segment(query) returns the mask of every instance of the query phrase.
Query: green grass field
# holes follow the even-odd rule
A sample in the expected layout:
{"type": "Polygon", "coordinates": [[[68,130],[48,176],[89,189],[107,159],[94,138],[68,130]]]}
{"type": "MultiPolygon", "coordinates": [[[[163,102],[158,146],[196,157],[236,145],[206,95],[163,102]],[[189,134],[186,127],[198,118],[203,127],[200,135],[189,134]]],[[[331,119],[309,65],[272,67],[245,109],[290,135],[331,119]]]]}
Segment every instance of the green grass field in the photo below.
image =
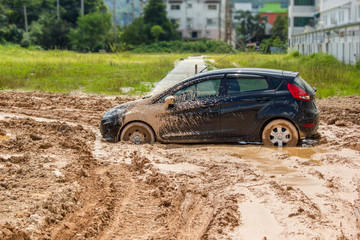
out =
{"type": "Polygon", "coordinates": [[[2,47],[0,50],[0,89],[14,89],[37,90],[53,92],[69,92],[75,90],[79,90],[90,93],[123,94],[142,94],[149,91],[153,87],[153,83],[161,80],[174,66],[174,62],[182,57],[186,58],[189,55],[183,54],[135,54],[125,53],[121,54],[93,53],[89,54],[58,50],[52,51],[44,51],[28,50],[16,47],[2,47]]]}
{"type": "MultiPolygon", "coordinates": [[[[118,54],[98,53],[79,53],[61,50],[45,51],[29,50],[15,46],[0,46],[0,89],[12,89],[39,90],[51,92],[58,92],[83,91],[89,93],[112,94],[144,94],[152,88],[155,82],[160,81],[174,66],[174,62],[181,58],[185,58],[192,54],[145,54],[123,53],[118,54]]],[[[304,57],[291,54],[264,55],[257,53],[239,53],[235,54],[212,54],[207,57],[216,61],[213,65],[217,68],[240,67],[252,67],[280,69],[299,72],[306,81],[318,89],[317,96],[322,98],[332,96],[360,95],[360,71],[353,66],[346,65],[339,62],[332,56],[320,54],[304,57]]]]}
{"type": "Polygon", "coordinates": [[[228,55],[213,55],[208,57],[215,60],[214,66],[217,68],[248,67],[265,68],[269,68],[285,70],[299,72],[301,77],[307,81],[312,86],[317,88],[317,97],[324,98],[332,96],[360,95],[360,69],[357,70],[355,66],[347,65],[343,64],[335,59],[333,56],[324,54],[318,54],[307,56],[308,57],[299,56],[295,53],[285,54],[274,54],[244,53],[228,55]]]}

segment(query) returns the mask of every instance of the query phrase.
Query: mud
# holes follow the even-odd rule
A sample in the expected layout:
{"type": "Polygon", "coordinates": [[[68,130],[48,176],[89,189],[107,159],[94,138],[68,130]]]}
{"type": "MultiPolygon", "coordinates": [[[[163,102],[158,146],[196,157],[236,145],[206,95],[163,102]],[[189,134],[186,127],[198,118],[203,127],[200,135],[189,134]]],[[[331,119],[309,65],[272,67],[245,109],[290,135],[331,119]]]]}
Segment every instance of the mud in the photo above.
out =
{"type": "Polygon", "coordinates": [[[260,145],[219,144],[195,145],[157,144],[139,146],[123,142],[114,144],[102,141],[98,128],[100,118],[107,109],[132,99],[128,97],[96,96],[77,94],[56,94],[33,92],[6,91],[0,94],[0,239],[360,239],[360,134],[359,121],[360,97],[321,99],[317,102],[323,114],[318,135],[302,143],[302,147],[290,148],[266,148],[260,145]]]}

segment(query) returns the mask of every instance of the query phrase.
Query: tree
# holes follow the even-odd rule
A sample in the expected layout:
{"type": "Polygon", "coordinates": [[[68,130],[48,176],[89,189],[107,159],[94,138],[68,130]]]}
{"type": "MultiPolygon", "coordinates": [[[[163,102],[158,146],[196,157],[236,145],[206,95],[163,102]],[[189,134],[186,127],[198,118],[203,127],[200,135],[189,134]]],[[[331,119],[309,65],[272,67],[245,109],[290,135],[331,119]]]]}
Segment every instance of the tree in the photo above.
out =
{"type": "Polygon", "coordinates": [[[276,19],[273,26],[270,31],[271,34],[279,37],[282,41],[286,41],[286,40],[288,37],[288,29],[287,18],[284,16],[280,16],[279,14],[276,19]]]}
{"type": "Polygon", "coordinates": [[[156,25],[152,27],[151,30],[151,34],[155,37],[155,41],[158,42],[159,36],[164,33],[164,31],[161,26],[157,25],[156,25]]]}
{"type": "Polygon", "coordinates": [[[120,39],[127,44],[138,45],[145,43],[146,44],[151,42],[147,33],[147,26],[144,21],[144,20],[145,19],[142,17],[135,19],[133,23],[126,27],[125,28],[123,33],[120,39]]]}
{"type": "MultiPolygon", "coordinates": [[[[24,16],[23,7],[26,6],[28,23],[30,27],[30,36],[34,42],[45,48],[53,48],[57,47],[64,48],[68,48],[68,41],[67,37],[70,27],[77,27],[76,22],[79,16],[80,10],[80,0],[60,0],[60,20],[56,20],[56,0],[0,0],[0,41],[4,42],[4,41],[17,43],[21,42],[23,34],[25,28],[24,23],[24,16]]],[[[85,0],[85,14],[99,12],[103,13],[107,12],[107,8],[103,0],[85,0]]]]}
{"type": "Polygon", "coordinates": [[[234,17],[236,19],[240,22],[238,26],[237,25],[237,30],[239,38],[246,42],[250,41],[255,38],[256,38],[257,41],[262,38],[265,33],[265,24],[266,20],[265,18],[261,18],[258,14],[254,16],[250,11],[246,11],[241,10],[237,11],[234,17]]]}
{"type": "Polygon", "coordinates": [[[76,50],[80,50],[97,51],[97,50],[107,48],[107,39],[109,38],[110,30],[112,25],[111,20],[111,15],[108,13],[103,14],[97,12],[91,13],[79,18],[77,22],[78,27],[75,29],[70,29],[70,32],[68,36],[70,43],[71,47],[76,50]]]}
{"type": "MultiPolygon", "coordinates": [[[[80,1],[78,0],[61,0],[60,7],[61,5],[61,18],[75,26],[77,20],[80,16],[80,1]]],[[[95,12],[106,13],[108,10],[103,0],[84,0],[84,14],[95,13],[95,12]]]]}
{"type": "Polygon", "coordinates": [[[147,44],[158,40],[163,41],[179,40],[181,38],[179,33],[176,31],[175,27],[167,17],[166,14],[166,5],[160,0],[150,0],[146,7],[144,11],[144,16],[137,19],[125,29],[121,39],[123,42],[130,44],[138,45],[143,43],[147,44]],[[163,33],[158,35],[153,35],[151,31],[154,26],[158,26],[162,28],[163,33]]]}

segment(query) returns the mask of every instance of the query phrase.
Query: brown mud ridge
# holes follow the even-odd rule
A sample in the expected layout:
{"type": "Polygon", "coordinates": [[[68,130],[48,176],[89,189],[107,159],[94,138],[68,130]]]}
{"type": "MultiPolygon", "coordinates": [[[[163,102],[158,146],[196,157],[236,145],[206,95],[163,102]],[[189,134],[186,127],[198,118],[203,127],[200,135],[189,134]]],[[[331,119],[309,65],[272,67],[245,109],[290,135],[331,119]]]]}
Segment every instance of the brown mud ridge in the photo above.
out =
{"type": "Polygon", "coordinates": [[[283,149],[270,148],[254,145],[185,145],[159,144],[138,146],[126,143],[113,144],[102,141],[98,129],[99,120],[106,110],[132,98],[81,95],[17,92],[0,92],[0,239],[360,239],[360,134],[359,121],[360,97],[322,99],[317,101],[323,114],[316,146],[308,146],[313,140],[305,142],[302,147],[283,149]]]}

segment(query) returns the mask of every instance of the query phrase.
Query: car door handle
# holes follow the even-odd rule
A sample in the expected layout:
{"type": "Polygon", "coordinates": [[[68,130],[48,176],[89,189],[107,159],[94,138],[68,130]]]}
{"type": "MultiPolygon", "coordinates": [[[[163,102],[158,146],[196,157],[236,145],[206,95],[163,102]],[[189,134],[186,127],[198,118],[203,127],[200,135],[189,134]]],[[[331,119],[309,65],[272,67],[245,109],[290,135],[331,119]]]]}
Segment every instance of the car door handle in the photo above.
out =
{"type": "Polygon", "coordinates": [[[255,101],[268,101],[271,99],[268,97],[259,97],[255,99],[257,100],[255,101]]]}

